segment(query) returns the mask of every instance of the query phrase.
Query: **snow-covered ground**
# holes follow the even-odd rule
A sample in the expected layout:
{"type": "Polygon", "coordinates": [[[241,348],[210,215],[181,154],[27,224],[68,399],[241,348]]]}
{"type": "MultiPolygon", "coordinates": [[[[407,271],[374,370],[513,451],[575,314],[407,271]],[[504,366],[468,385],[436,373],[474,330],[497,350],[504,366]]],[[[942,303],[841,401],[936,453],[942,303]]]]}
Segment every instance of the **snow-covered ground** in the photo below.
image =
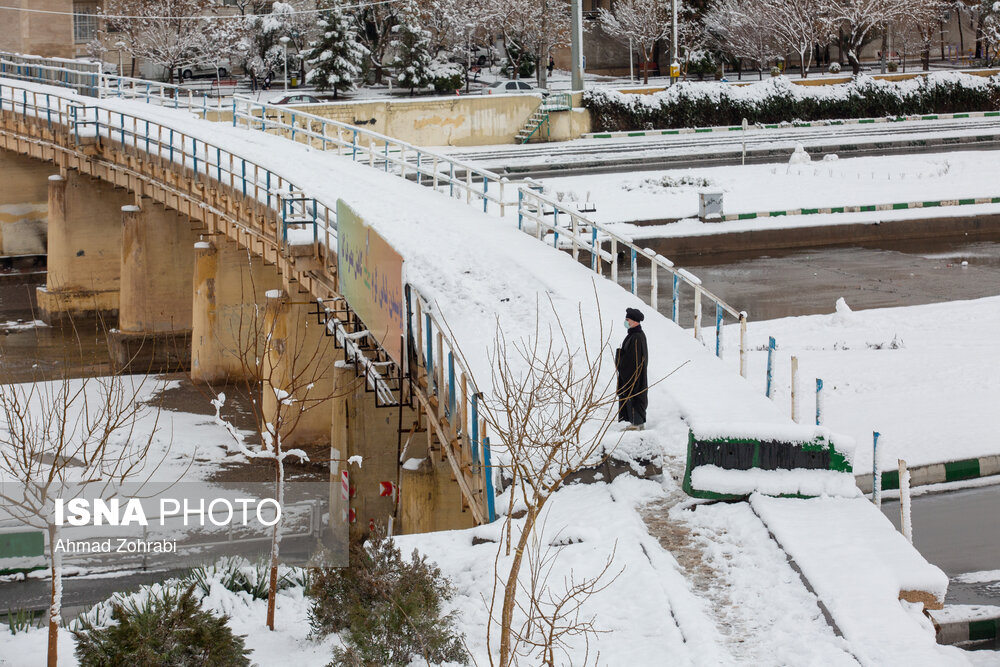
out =
{"type": "MultiPolygon", "coordinates": [[[[992,333],[1000,326],[1000,297],[989,298],[908,307],[853,311],[843,305],[832,314],[794,317],[748,324],[750,378],[760,378],[766,366],[768,336],[776,337],[774,402],[790,414],[790,358],[798,357],[797,410],[799,422],[812,423],[815,417],[815,378],[824,380],[823,421],[831,430],[855,437],[855,472],[871,472],[873,431],[881,433],[878,444],[882,469],[895,468],[898,457],[913,465],[942,462],[1000,453],[992,412],[1000,400],[1000,389],[995,370],[1000,364],[1000,352],[992,342],[992,333]]],[[[734,337],[739,333],[731,328],[726,335],[734,337]]],[[[756,382],[761,393],[765,383],[756,382]]]]}
{"type": "MultiPolygon", "coordinates": [[[[622,574],[584,605],[584,617],[594,614],[597,628],[610,631],[597,636],[591,646],[607,664],[660,665],[668,658],[672,664],[848,664],[861,653],[864,664],[878,664],[864,645],[846,646],[822,619],[816,599],[798,578],[759,522],[755,524],[746,505],[688,511],[680,506],[678,483],[689,424],[732,421],[753,427],[768,425],[796,431],[780,404],[763,398],[756,385],[740,380],[734,369],[703,351],[692,337],[662,316],[649,312],[643,326],[657,345],[650,366],[651,380],[665,377],[690,359],[685,367],[651,389],[651,416],[646,431],[621,434],[624,450],[662,453],[667,475],[656,481],[620,477],[610,484],[567,487],[552,500],[537,539],[541,545],[566,543],[553,568],[550,584],[596,575],[613,554],[610,572],[622,574]]],[[[594,280],[587,269],[517,231],[512,222],[488,218],[461,203],[340,158],[258,132],[201,122],[171,110],[149,109],[148,114],[182,126],[191,135],[276,166],[278,172],[327,204],[341,196],[406,257],[407,278],[446,318],[482,388],[489,387],[489,345],[495,325],[514,340],[532,336],[541,317],[543,333],[561,317],[574,348],[584,340],[598,350],[605,336],[615,345],[622,337],[621,320],[625,306],[644,308],[638,299],[608,281],[594,280]],[[581,333],[573,330],[579,317],[585,324],[581,333]]],[[[477,662],[486,664],[485,636],[495,563],[508,564],[493,541],[473,546],[473,538],[498,540],[499,524],[474,529],[400,538],[404,553],[417,546],[439,564],[457,588],[455,602],[477,662]]],[[[317,648],[302,639],[303,623],[275,635],[264,632],[257,611],[252,623],[234,622],[239,632],[253,634],[260,664],[311,664],[317,648]]],[[[918,651],[928,664],[962,663],[962,653],[928,643],[928,627],[915,623],[891,625],[900,652],[918,651]]],[[[585,650],[581,638],[575,638],[567,663],[580,663],[585,650]]],[[[12,640],[0,641],[0,657],[18,661],[12,640]]],[[[895,595],[888,584],[873,592],[895,605],[895,595]]],[[[750,377],[763,382],[758,354],[750,377]]],[[[103,106],[136,109],[126,102],[104,101],[103,106]]],[[[837,413],[828,401],[831,426],[837,413]]],[[[611,361],[609,354],[601,366],[608,372],[611,361]]]]}
{"type": "MultiPolygon", "coordinates": [[[[836,160],[817,159],[804,164],[755,165],[593,175],[542,179],[546,191],[566,201],[594,202],[597,210],[587,216],[602,224],[697,217],[700,191],[722,192],[724,214],[754,213],[800,209],[966,199],[1000,196],[1000,186],[993,175],[1000,166],[1000,153],[993,151],[970,151],[934,154],[855,158],[836,160]]],[[[874,220],[912,216],[918,211],[907,211],[833,215],[815,214],[707,224],[691,220],[634,231],[636,236],[678,236],[758,229],[776,229],[832,223],[838,221],[874,220]]],[[[970,206],[918,212],[924,215],[962,215],[970,206]]]]}

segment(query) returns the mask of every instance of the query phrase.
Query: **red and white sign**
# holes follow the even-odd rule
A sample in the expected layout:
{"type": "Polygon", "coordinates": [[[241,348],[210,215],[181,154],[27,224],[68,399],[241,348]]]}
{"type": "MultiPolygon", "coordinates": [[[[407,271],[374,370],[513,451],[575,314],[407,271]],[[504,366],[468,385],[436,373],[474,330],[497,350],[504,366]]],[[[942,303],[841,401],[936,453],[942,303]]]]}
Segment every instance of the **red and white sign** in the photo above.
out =
{"type": "Polygon", "coordinates": [[[356,514],[355,509],[351,508],[349,511],[349,523],[353,524],[354,523],[356,522],[356,514]]]}
{"type": "Polygon", "coordinates": [[[380,485],[380,497],[395,497],[396,487],[393,482],[383,481],[379,483],[380,485]]]}
{"type": "Polygon", "coordinates": [[[347,501],[350,497],[350,489],[348,475],[348,471],[341,471],[341,492],[342,500],[347,501]]]}

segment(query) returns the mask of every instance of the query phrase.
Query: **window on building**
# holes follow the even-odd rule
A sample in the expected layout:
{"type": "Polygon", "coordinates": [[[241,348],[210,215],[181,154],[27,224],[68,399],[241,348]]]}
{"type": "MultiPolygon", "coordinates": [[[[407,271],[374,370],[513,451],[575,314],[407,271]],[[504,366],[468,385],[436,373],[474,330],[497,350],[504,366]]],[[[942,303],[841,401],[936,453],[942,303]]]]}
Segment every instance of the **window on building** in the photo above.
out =
{"type": "Polygon", "coordinates": [[[90,4],[74,3],[74,39],[76,43],[84,43],[89,42],[97,36],[97,4],[90,4]]]}

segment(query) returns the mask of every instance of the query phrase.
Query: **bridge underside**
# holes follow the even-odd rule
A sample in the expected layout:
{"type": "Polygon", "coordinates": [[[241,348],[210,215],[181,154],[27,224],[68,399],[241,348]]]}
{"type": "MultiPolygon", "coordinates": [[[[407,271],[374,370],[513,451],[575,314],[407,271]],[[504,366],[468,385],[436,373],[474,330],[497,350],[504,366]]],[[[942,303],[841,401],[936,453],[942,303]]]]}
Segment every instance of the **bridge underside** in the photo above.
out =
{"type": "Polygon", "coordinates": [[[309,409],[284,422],[283,447],[303,447],[314,461],[330,459],[330,521],[347,520],[355,536],[393,520],[396,533],[470,527],[481,520],[464,497],[444,453],[432,410],[417,409],[415,396],[401,383],[392,406],[378,401],[327,323],[335,315],[348,333],[362,327],[338,294],[334,258],[322,244],[290,245],[282,241],[275,212],[228,187],[206,183],[190,170],[109,141],[73,142],[42,126],[26,125],[6,115],[0,133],[0,228],[4,254],[48,254],[48,275],[37,295],[41,320],[51,323],[100,317],[108,329],[113,364],[129,372],[189,371],[194,381],[219,388],[228,383],[247,383],[261,398],[259,420],[277,422],[283,405],[276,397],[287,394],[309,409]],[[403,467],[399,458],[404,446],[410,465],[403,467]],[[361,465],[347,463],[351,457],[361,457],[361,465]]]}

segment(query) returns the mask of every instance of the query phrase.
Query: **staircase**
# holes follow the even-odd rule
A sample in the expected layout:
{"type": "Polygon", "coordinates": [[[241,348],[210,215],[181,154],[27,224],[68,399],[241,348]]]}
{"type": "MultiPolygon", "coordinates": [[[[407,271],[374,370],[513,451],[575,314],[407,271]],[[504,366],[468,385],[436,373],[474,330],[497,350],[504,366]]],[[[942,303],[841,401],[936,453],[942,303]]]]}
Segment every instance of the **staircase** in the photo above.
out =
{"type": "Polygon", "coordinates": [[[516,140],[522,144],[527,143],[544,124],[548,132],[549,127],[548,123],[550,112],[561,111],[569,111],[572,107],[572,99],[569,93],[553,93],[544,98],[539,106],[516,135],[516,140]]]}
{"type": "Polygon", "coordinates": [[[547,123],[549,116],[548,112],[541,107],[533,113],[519,131],[515,137],[518,142],[522,144],[528,143],[533,135],[538,132],[542,125],[547,123]]]}

